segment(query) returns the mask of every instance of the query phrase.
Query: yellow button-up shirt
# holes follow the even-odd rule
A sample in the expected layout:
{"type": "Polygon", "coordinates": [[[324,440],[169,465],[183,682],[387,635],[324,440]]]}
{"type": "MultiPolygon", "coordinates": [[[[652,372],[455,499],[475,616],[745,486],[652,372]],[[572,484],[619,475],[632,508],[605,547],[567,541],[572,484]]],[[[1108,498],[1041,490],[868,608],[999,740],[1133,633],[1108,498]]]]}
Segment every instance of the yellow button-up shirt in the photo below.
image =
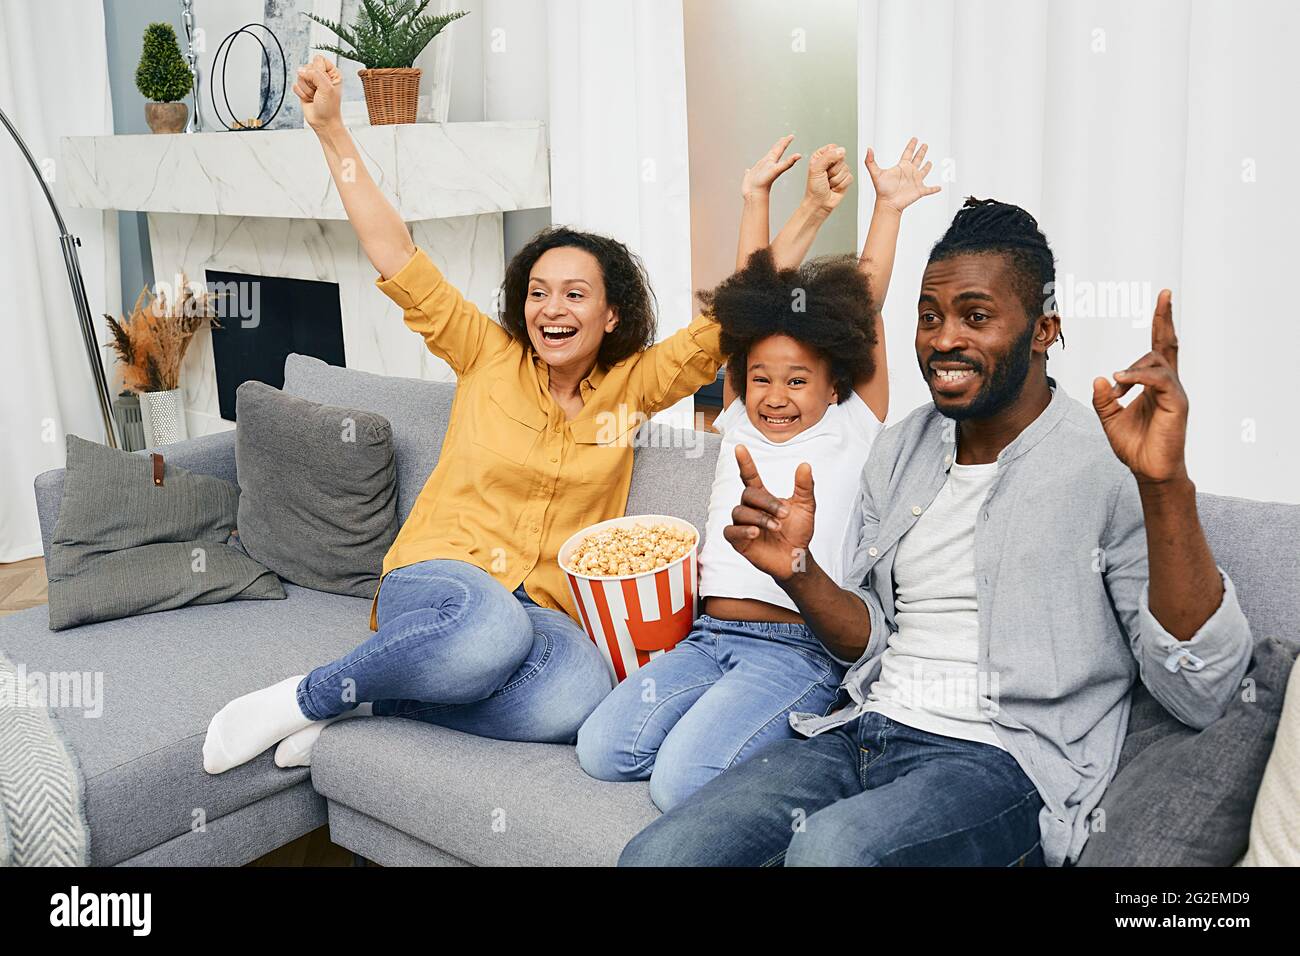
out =
{"type": "MultiPolygon", "coordinates": [[[[530,597],[541,606],[577,613],[556,556],[563,541],[586,526],[624,513],[633,461],[632,435],[644,417],[670,405],[714,379],[721,364],[718,323],[708,314],[697,317],[687,328],[609,368],[596,367],[580,385],[583,412],[569,420],[548,392],[548,365],[462,296],[420,249],[394,277],[375,284],[404,310],[404,321],[456,372],[458,383],[439,460],[385,558],[381,573],[429,559],[448,558],[466,561],[486,571],[512,592],[522,583],[530,597]]],[[[370,627],[376,631],[378,590],[372,603],[370,627]]]]}

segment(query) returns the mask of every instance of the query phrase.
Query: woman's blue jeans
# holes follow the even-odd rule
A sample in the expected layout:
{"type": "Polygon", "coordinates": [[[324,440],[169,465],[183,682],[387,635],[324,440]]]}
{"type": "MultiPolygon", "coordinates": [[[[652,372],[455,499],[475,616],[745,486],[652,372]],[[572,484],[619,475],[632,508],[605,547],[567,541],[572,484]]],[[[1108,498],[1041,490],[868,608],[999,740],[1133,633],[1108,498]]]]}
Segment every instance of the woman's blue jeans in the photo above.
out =
{"type": "Polygon", "coordinates": [[[589,775],[609,781],[650,780],[650,797],[661,810],[670,810],[720,773],[754,755],[773,742],[795,736],[787,720],[791,710],[825,713],[833,702],[845,669],[831,658],[807,626],[801,624],[729,621],[702,615],[687,638],[628,677],[598,707],[580,729],[577,744],[579,762],[589,775]]]}
{"type": "Polygon", "coordinates": [[[375,715],[407,717],[482,736],[515,741],[573,743],[580,725],[611,688],[611,677],[598,650],[579,625],[563,612],[539,607],[520,588],[512,595],[485,571],[460,560],[434,559],[395,569],[385,575],[378,595],[377,633],[345,656],[313,670],[298,685],[297,700],[304,715],[313,720],[327,719],[370,700],[375,715]]]}

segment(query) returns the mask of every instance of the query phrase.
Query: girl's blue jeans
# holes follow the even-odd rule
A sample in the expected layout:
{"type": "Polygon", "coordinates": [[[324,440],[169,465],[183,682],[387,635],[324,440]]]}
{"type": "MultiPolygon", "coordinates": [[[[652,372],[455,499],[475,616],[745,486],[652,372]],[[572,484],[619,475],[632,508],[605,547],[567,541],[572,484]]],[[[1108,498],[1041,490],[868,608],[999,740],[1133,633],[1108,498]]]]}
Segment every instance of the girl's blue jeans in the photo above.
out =
{"type": "Polygon", "coordinates": [[[376,716],[403,716],[486,737],[516,741],[572,743],[582,722],[610,690],[611,678],[598,650],[579,625],[563,612],[539,607],[519,587],[513,595],[477,566],[457,560],[434,559],[395,569],[384,576],[378,598],[376,634],[345,656],[312,670],[299,684],[296,698],[304,715],[314,721],[335,716],[369,700],[376,716]]]}
{"type": "Polygon", "coordinates": [[[601,702],[579,731],[577,745],[578,760],[587,774],[607,781],[650,780],[650,797],[661,810],[668,811],[726,769],[748,759],[770,743],[795,736],[787,721],[791,710],[825,714],[833,702],[844,672],[804,624],[726,621],[702,614],[685,640],[632,674],[601,702]]]}

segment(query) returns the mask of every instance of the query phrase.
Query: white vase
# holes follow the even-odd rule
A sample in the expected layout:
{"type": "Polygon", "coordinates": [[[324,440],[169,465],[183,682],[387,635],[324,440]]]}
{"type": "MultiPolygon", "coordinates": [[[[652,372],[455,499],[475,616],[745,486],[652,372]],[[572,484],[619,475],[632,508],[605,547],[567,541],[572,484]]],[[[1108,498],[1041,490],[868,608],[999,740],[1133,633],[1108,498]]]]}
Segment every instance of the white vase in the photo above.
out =
{"type": "Polygon", "coordinates": [[[141,417],[144,433],[145,447],[153,447],[172,443],[188,437],[182,391],[178,388],[171,390],[139,393],[141,417]]]}

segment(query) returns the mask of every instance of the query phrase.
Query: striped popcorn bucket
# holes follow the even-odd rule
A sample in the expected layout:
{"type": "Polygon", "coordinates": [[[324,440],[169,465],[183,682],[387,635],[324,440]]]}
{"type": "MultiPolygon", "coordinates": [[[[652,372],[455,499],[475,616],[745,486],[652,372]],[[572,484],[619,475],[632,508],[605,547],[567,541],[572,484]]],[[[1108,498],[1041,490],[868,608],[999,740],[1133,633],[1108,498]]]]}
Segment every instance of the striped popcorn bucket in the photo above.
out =
{"type": "Polygon", "coordinates": [[[592,525],[569,538],[558,551],[558,562],[566,576],[586,632],[601,652],[617,683],[652,659],[670,649],[687,636],[698,613],[697,560],[700,534],[692,524],[676,517],[661,515],[639,515],[612,519],[592,525]],[[681,558],[654,571],[626,576],[581,574],[570,568],[568,559],[588,536],[607,528],[664,525],[692,532],[696,544],[681,558]]]}

